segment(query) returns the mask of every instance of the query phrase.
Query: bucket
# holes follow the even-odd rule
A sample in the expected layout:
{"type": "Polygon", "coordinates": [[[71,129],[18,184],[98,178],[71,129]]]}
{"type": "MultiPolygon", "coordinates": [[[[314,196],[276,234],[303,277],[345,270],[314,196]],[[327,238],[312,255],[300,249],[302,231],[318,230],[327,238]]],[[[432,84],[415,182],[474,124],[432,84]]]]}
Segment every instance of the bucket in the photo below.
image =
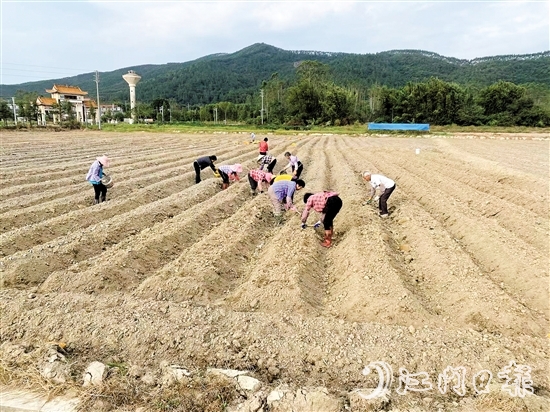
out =
{"type": "Polygon", "coordinates": [[[101,183],[108,188],[110,188],[112,187],[114,183],[110,175],[106,174],[105,173],[101,180],[101,183]]]}
{"type": "Polygon", "coordinates": [[[420,148],[416,148],[415,152],[417,156],[418,155],[420,154],[420,148]]]}

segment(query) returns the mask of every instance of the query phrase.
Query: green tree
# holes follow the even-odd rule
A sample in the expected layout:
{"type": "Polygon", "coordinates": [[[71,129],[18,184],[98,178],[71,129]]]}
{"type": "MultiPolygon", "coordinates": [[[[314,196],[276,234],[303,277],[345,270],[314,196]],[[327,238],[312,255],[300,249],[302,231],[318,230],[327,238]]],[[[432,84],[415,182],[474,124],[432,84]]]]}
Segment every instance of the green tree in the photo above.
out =
{"type": "Polygon", "coordinates": [[[0,104],[0,119],[2,119],[4,123],[4,125],[7,125],[8,120],[13,119],[13,112],[10,108],[7,102],[1,99],[0,104]]]}

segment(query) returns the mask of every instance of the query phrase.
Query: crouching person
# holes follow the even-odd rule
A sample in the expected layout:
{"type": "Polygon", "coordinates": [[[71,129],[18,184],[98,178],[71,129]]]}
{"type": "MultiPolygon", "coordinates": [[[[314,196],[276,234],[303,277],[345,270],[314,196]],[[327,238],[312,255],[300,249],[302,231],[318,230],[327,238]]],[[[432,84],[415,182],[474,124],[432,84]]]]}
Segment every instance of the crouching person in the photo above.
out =
{"type": "Polygon", "coordinates": [[[293,204],[293,197],[295,192],[305,187],[305,182],[300,179],[293,181],[279,181],[270,186],[268,190],[268,194],[273,206],[275,218],[278,224],[282,224],[282,209],[284,203],[285,210],[291,210],[295,212],[299,212],[293,204]]]}
{"type": "Polygon", "coordinates": [[[309,211],[312,209],[319,213],[320,213],[320,221],[324,226],[325,233],[324,240],[321,244],[321,246],[329,248],[332,244],[333,230],[333,222],[335,217],[339,212],[343,204],[337,192],[324,191],[315,194],[309,193],[305,193],[303,200],[306,205],[302,215],[302,227],[304,229],[309,215],[309,211]]]}
{"type": "Polygon", "coordinates": [[[262,194],[264,190],[264,184],[268,186],[273,178],[272,174],[259,169],[254,169],[249,171],[248,175],[248,179],[251,189],[251,194],[256,196],[256,188],[262,194]]]}
{"type": "Polygon", "coordinates": [[[103,184],[101,180],[104,176],[103,167],[109,167],[110,161],[107,156],[103,155],[103,156],[97,158],[92,164],[86,176],[86,180],[91,183],[94,189],[94,204],[106,201],[107,187],[103,184]]]}
{"type": "Polygon", "coordinates": [[[242,171],[242,164],[235,164],[233,165],[223,165],[219,166],[217,170],[220,175],[222,179],[222,190],[228,189],[230,181],[239,181],[239,175],[242,171]]]}

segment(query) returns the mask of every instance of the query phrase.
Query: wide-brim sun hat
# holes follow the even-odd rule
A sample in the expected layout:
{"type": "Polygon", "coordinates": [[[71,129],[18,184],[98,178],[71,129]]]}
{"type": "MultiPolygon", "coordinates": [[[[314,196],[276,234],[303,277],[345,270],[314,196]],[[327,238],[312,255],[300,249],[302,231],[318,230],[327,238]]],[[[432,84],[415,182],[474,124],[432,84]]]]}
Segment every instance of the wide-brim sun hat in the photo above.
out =
{"type": "Polygon", "coordinates": [[[271,181],[274,175],[271,173],[267,172],[265,175],[265,180],[269,182],[271,181]]]}
{"type": "Polygon", "coordinates": [[[240,173],[241,173],[243,169],[241,164],[236,164],[232,166],[231,165],[231,169],[233,172],[240,173]]]}
{"type": "Polygon", "coordinates": [[[257,158],[257,160],[258,162],[262,160],[265,156],[266,155],[259,155],[257,158]]]}
{"type": "Polygon", "coordinates": [[[100,162],[103,166],[108,167],[109,167],[110,163],[110,159],[107,156],[103,155],[104,156],[97,157],[96,160],[100,162]]]}

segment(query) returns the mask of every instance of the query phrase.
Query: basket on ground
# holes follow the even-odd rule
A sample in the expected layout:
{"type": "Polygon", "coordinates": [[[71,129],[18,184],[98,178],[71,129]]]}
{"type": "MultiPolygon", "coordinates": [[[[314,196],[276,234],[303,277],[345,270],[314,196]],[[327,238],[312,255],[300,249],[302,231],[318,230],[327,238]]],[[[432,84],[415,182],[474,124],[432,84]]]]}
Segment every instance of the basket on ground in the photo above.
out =
{"type": "Polygon", "coordinates": [[[110,175],[106,174],[104,174],[101,180],[101,183],[108,188],[110,188],[112,187],[114,183],[110,175]]]}

